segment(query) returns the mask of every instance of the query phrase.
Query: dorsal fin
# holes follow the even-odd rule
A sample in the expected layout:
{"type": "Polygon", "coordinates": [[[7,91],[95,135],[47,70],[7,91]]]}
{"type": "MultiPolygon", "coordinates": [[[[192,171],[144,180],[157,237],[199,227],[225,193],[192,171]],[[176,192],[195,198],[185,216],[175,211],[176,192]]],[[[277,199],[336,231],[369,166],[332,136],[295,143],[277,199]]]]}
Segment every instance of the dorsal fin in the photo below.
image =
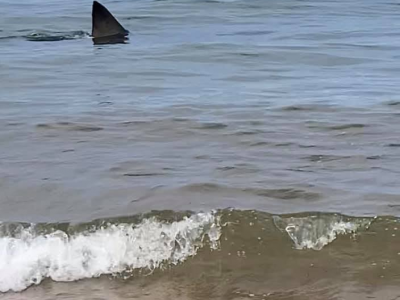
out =
{"type": "Polygon", "coordinates": [[[92,37],[96,39],[97,38],[112,37],[126,37],[129,33],[104,6],[98,2],[94,0],[92,11],[92,37]]]}

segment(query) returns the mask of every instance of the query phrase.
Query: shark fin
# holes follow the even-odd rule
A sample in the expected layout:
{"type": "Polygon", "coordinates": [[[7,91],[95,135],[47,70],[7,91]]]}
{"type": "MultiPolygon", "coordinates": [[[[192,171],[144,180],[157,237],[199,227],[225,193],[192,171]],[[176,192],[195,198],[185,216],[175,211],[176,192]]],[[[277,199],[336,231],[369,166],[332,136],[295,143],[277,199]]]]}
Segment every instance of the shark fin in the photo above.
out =
{"type": "Polygon", "coordinates": [[[130,32],[124,28],[117,20],[108,10],[108,9],[98,2],[94,0],[92,11],[92,38],[100,40],[105,39],[107,40],[112,39],[124,39],[130,32]]]}

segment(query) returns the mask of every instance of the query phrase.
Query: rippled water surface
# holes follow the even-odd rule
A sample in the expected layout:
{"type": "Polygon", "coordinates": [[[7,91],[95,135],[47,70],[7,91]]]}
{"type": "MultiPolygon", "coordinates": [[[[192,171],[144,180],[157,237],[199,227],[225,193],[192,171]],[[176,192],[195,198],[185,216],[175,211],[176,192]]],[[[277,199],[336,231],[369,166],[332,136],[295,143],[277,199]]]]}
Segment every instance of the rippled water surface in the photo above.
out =
{"type": "Polygon", "coordinates": [[[400,295],[400,244],[396,234],[400,213],[400,5],[394,1],[297,1],[287,0],[175,1],[127,0],[102,2],[131,33],[127,44],[93,45],[91,38],[91,1],[0,0],[0,222],[0,291],[9,299],[85,298],[112,299],[199,299],[394,299],[400,295]]]}

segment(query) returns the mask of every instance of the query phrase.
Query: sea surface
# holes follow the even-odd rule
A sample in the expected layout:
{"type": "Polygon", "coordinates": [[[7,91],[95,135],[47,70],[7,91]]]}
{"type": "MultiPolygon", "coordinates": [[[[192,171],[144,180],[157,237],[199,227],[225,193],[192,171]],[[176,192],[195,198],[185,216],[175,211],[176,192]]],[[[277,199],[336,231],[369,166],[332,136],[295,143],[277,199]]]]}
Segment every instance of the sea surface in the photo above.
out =
{"type": "Polygon", "coordinates": [[[374,299],[391,300],[400,298],[400,3],[393,0],[106,0],[101,1],[131,33],[126,44],[94,45],[90,36],[92,2],[87,0],[0,0],[0,299],[92,299],[208,299],[243,300],[374,299]]]}

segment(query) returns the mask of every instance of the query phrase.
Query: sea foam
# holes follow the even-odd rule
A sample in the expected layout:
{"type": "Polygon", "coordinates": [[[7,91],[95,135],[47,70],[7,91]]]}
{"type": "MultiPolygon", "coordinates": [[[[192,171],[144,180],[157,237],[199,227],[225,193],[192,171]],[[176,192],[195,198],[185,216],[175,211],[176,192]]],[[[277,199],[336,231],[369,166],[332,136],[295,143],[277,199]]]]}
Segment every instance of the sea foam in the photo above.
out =
{"type": "Polygon", "coordinates": [[[220,235],[220,229],[218,219],[213,213],[199,213],[175,222],[169,223],[159,221],[154,218],[145,219],[140,224],[117,224],[105,226],[90,232],[84,232],[68,235],[64,232],[59,230],[48,234],[36,234],[33,226],[24,229],[14,236],[0,236],[0,292],[21,291],[34,284],[38,284],[47,277],[55,281],[73,281],[81,279],[97,277],[104,274],[113,274],[135,269],[145,268],[154,269],[164,263],[177,264],[196,254],[199,248],[203,246],[203,240],[207,236],[211,248],[217,248],[220,235]]]}

